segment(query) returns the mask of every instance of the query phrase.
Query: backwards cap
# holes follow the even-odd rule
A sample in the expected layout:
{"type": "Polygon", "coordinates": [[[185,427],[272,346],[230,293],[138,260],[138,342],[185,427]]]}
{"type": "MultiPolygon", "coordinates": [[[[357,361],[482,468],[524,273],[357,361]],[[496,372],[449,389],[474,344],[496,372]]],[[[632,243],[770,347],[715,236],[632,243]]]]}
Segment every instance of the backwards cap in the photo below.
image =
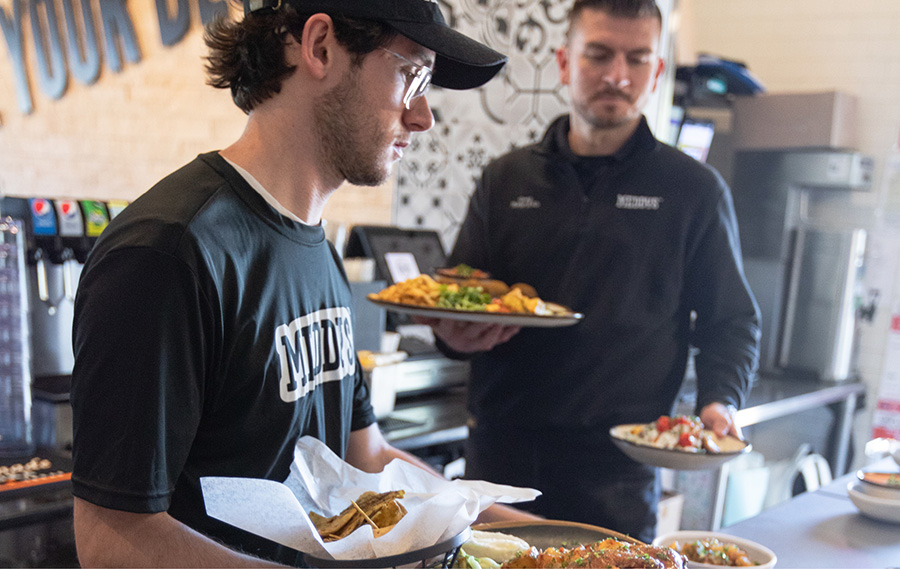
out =
{"type": "Polygon", "coordinates": [[[433,85],[451,89],[468,89],[481,86],[495,76],[507,61],[507,57],[481,43],[458,32],[447,25],[436,0],[244,0],[244,14],[264,9],[278,9],[284,1],[302,14],[322,13],[383,22],[411,40],[435,52],[436,58],[432,80],[433,85]]]}

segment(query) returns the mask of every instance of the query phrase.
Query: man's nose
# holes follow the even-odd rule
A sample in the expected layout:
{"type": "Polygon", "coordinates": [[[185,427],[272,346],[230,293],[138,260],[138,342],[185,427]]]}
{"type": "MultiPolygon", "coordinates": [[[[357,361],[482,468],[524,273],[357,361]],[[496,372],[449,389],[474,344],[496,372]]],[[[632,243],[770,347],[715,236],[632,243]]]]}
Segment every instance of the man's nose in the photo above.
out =
{"type": "Polygon", "coordinates": [[[419,132],[426,131],[432,128],[434,124],[434,119],[433,114],[428,103],[426,94],[411,101],[410,108],[404,111],[404,121],[411,132],[419,132]]]}
{"type": "Polygon", "coordinates": [[[628,65],[625,56],[621,54],[615,56],[609,63],[605,69],[601,78],[603,82],[617,89],[623,89],[630,85],[630,81],[628,73],[628,65]]]}

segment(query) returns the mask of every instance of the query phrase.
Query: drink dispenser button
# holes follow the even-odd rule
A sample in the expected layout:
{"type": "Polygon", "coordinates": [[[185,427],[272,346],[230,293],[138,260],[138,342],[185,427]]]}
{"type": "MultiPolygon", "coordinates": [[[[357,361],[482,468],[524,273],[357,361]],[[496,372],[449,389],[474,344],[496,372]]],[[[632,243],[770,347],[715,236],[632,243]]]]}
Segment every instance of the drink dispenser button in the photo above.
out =
{"type": "Polygon", "coordinates": [[[103,202],[92,200],[85,200],[80,202],[84,219],[85,235],[89,240],[90,248],[109,223],[110,219],[107,209],[103,202]]]}
{"type": "Polygon", "coordinates": [[[32,217],[32,232],[37,237],[55,238],[58,234],[56,219],[53,209],[53,207],[48,199],[40,198],[31,198],[29,201],[32,217]]]}
{"type": "Polygon", "coordinates": [[[31,227],[34,245],[31,255],[36,267],[36,282],[38,290],[38,295],[41,301],[46,302],[50,301],[48,286],[47,272],[45,263],[49,260],[51,262],[61,263],[61,249],[58,242],[59,232],[54,208],[50,200],[42,198],[31,198],[28,203],[31,216],[31,227]]]}
{"type": "Polygon", "coordinates": [[[79,257],[86,257],[88,246],[85,245],[85,225],[80,209],[76,200],[56,200],[55,204],[57,213],[59,228],[59,235],[62,242],[63,282],[64,294],[67,299],[74,301],[75,297],[75,278],[74,274],[77,268],[73,266],[79,264],[79,257]]]}
{"type": "Polygon", "coordinates": [[[109,200],[106,205],[109,214],[109,218],[110,222],[113,219],[126,208],[129,202],[125,200],[109,200]]]}

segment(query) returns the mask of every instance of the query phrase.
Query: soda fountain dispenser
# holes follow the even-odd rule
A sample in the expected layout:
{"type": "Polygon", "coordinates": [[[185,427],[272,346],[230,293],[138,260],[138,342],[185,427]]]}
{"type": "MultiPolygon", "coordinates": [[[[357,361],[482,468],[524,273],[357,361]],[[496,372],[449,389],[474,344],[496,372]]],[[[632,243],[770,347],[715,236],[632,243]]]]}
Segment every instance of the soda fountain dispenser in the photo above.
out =
{"type": "Polygon", "coordinates": [[[0,220],[0,457],[15,457],[28,455],[34,451],[35,445],[32,427],[32,407],[30,353],[27,318],[28,295],[25,280],[25,246],[23,238],[23,226],[22,221],[7,217],[0,220]]]}
{"type": "Polygon", "coordinates": [[[123,201],[110,203],[109,208],[103,201],[85,200],[4,197],[0,204],[3,214],[22,221],[24,291],[26,295],[26,325],[30,335],[34,436],[38,445],[64,448],[71,442],[71,411],[68,404],[70,377],[74,363],[72,340],[75,295],[82,268],[90,250],[111,219],[128,204],[123,201]]]}

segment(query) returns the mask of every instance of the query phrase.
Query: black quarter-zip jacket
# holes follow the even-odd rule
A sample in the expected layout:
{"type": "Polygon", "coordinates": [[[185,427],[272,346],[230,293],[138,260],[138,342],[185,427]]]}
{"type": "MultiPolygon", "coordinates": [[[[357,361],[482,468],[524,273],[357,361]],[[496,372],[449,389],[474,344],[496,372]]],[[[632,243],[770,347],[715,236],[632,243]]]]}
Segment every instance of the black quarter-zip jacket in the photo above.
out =
{"type": "Polygon", "coordinates": [[[606,429],[614,424],[650,421],[671,411],[685,375],[689,346],[697,347],[698,409],[713,401],[742,406],[758,361],[759,311],[743,275],[736,219],[729,189],[717,171],[654,139],[645,119],[619,153],[606,157],[576,157],[568,145],[569,118],[556,118],[541,142],[512,151],[487,165],[478,183],[450,260],[486,270],[507,283],[524,282],[533,285],[543,299],[564,304],[585,315],[582,322],[567,328],[525,328],[507,343],[473,357],[468,409],[478,420],[541,428],[606,429]]]}

